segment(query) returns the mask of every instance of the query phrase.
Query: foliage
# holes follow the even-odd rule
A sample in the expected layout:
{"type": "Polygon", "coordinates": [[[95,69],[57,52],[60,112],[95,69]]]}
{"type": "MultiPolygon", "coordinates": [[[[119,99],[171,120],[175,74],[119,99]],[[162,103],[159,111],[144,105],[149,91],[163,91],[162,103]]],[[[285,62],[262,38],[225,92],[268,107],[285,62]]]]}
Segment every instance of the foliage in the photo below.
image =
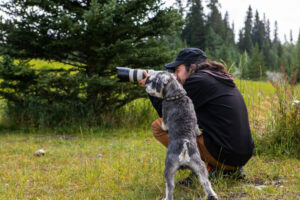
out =
{"type": "MultiPolygon", "coordinates": [[[[103,1],[97,0],[71,1],[67,0],[57,1],[14,0],[1,4],[1,10],[9,15],[8,19],[0,21],[0,55],[7,55],[19,59],[41,59],[71,64],[78,71],[74,74],[65,74],[56,76],[69,82],[71,90],[76,90],[68,79],[80,79],[85,86],[85,97],[91,108],[90,112],[98,114],[112,110],[145,95],[137,87],[130,84],[117,84],[115,66],[126,66],[134,68],[152,68],[157,69],[170,60],[172,55],[163,37],[174,34],[181,24],[181,19],[178,11],[172,8],[162,8],[162,1],[158,0],[134,1],[103,1]]],[[[48,75],[54,78],[53,74],[48,75]]],[[[60,87],[54,89],[60,90],[60,87]]]]}
{"type": "Polygon", "coordinates": [[[265,133],[265,137],[259,139],[258,141],[261,145],[259,150],[269,154],[278,155],[295,156],[299,159],[300,151],[300,109],[300,102],[299,104],[300,92],[299,88],[295,84],[296,78],[298,71],[295,71],[293,75],[290,79],[284,71],[283,64],[281,67],[281,75],[279,81],[271,81],[272,86],[275,88],[275,94],[271,98],[272,100],[270,109],[269,122],[267,122],[267,132],[265,133]]]}
{"type": "MultiPolygon", "coordinates": [[[[115,80],[95,75],[91,77],[80,71],[75,70],[72,68],[68,70],[64,69],[34,69],[27,63],[23,61],[14,64],[12,59],[5,56],[0,63],[0,77],[2,81],[0,84],[0,95],[7,101],[7,109],[6,113],[8,118],[20,125],[40,126],[61,125],[65,125],[78,122],[88,124],[101,124],[101,115],[109,111],[114,112],[109,105],[113,104],[115,108],[123,106],[123,101],[127,102],[130,96],[125,96],[122,92],[115,89],[115,80]],[[87,92],[90,85],[102,92],[102,96],[106,96],[105,101],[96,102],[99,104],[94,105],[95,102],[90,100],[87,92]],[[121,98],[122,101],[115,101],[116,97],[121,98]],[[105,92],[104,86],[110,92],[105,92]]],[[[132,91],[129,95],[134,95],[138,96],[138,92],[142,93],[142,89],[136,85],[130,84],[132,91]]],[[[127,86],[124,91],[129,87],[127,86]]]]}
{"type": "Polygon", "coordinates": [[[248,72],[250,80],[251,79],[260,79],[264,76],[265,72],[265,67],[263,53],[259,51],[258,43],[257,45],[256,43],[255,48],[253,51],[253,55],[252,57],[251,64],[249,66],[248,72]]]}
{"type": "Polygon", "coordinates": [[[280,154],[294,154],[299,156],[300,154],[300,104],[298,99],[300,98],[300,93],[296,94],[295,83],[297,76],[298,70],[294,72],[293,76],[289,80],[287,75],[284,71],[284,68],[282,64],[281,69],[281,78],[279,82],[272,82],[272,84],[276,90],[277,103],[274,107],[272,119],[274,124],[272,124],[273,128],[271,141],[272,145],[271,149],[280,154]]]}
{"type": "Polygon", "coordinates": [[[42,118],[51,124],[53,119],[67,121],[81,117],[94,115],[95,118],[101,114],[112,111],[135,99],[146,96],[143,90],[136,85],[117,83],[115,66],[127,66],[133,68],[145,68],[160,69],[162,64],[170,61],[173,55],[165,38],[175,33],[181,25],[181,18],[177,10],[172,8],[162,8],[162,1],[158,0],[134,1],[117,1],[113,0],[105,1],[96,0],[72,1],[67,0],[59,1],[14,0],[1,4],[1,10],[7,14],[10,18],[0,21],[0,55],[6,55],[21,60],[40,59],[73,65],[72,71],[42,70],[40,71],[29,67],[22,61],[15,67],[11,61],[6,60],[2,65],[2,72],[1,76],[4,81],[2,88],[2,96],[8,100],[9,110],[22,111],[38,124],[41,115],[46,116],[42,118]],[[29,77],[24,81],[16,74],[7,74],[7,69],[14,73],[20,73],[23,77],[25,72],[29,77]],[[18,82],[18,85],[9,84],[3,85],[6,81],[18,82]],[[17,86],[16,94],[7,92],[17,86]],[[56,107],[44,111],[46,105],[56,107]],[[11,96],[18,97],[17,99],[8,98],[11,96]],[[58,117],[58,113],[65,113],[58,117]],[[71,111],[76,115],[70,115],[71,111]]]}
{"type": "Polygon", "coordinates": [[[201,0],[192,0],[188,3],[190,3],[190,10],[187,14],[185,27],[183,28],[182,33],[182,38],[186,41],[189,46],[196,47],[201,49],[205,49],[205,38],[206,34],[205,32],[204,13],[203,8],[201,2],[201,0]]]}

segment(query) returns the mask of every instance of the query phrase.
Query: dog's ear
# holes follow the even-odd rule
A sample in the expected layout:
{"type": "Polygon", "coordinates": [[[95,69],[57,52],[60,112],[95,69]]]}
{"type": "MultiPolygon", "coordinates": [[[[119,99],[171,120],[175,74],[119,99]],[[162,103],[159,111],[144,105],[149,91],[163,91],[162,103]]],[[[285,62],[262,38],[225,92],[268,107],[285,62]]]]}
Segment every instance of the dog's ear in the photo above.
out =
{"type": "Polygon", "coordinates": [[[164,73],[163,75],[162,73],[161,80],[163,83],[163,84],[167,84],[171,78],[170,73],[164,73]]]}
{"type": "Polygon", "coordinates": [[[170,73],[171,77],[172,78],[176,80],[177,80],[176,75],[175,77],[174,73],[170,73]]]}

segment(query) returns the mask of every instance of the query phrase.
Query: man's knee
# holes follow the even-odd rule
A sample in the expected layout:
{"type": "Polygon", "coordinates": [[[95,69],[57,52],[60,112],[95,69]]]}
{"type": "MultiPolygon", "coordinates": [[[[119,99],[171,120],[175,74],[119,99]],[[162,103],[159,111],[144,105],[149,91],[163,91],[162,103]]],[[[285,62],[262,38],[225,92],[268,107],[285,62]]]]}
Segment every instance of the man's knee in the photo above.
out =
{"type": "Polygon", "coordinates": [[[155,138],[166,147],[168,147],[169,140],[169,136],[168,132],[163,130],[162,127],[162,118],[159,118],[153,122],[152,125],[152,131],[155,138]]]}
{"type": "Polygon", "coordinates": [[[156,137],[158,136],[161,135],[162,127],[161,128],[162,120],[163,119],[159,118],[154,121],[153,122],[151,126],[152,128],[152,132],[155,138],[156,137]]]}

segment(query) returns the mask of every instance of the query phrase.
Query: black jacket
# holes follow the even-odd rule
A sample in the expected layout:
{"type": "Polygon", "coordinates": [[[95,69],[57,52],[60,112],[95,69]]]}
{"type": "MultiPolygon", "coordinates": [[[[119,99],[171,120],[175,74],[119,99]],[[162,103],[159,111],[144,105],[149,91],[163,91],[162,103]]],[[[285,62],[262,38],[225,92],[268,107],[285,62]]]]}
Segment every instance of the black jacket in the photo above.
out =
{"type": "MultiPolygon", "coordinates": [[[[197,117],[199,127],[202,129],[205,145],[215,159],[225,164],[233,166],[243,166],[252,156],[254,148],[254,143],[251,134],[249,125],[247,109],[242,96],[232,79],[213,74],[207,71],[199,71],[187,79],[183,86],[187,93],[187,94],[193,101],[197,117]]],[[[162,115],[161,110],[162,110],[161,106],[162,100],[154,97],[150,97],[150,100],[160,116],[162,115]]]]}

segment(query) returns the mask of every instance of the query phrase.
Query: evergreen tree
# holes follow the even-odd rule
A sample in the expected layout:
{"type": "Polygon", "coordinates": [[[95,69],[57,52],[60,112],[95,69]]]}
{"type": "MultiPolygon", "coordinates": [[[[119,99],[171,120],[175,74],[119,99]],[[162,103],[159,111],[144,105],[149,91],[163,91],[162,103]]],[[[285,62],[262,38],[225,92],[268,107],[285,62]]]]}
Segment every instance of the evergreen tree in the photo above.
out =
{"type": "Polygon", "coordinates": [[[299,28],[298,40],[296,46],[296,61],[297,59],[296,64],[296,70],[299,70],[297,75],[298,79],[297,79],[299,83],[300,81],[300,30],[299,28]]]}
{"type": "Polygon", "coordinates": [[[224,23],[222,19],[222,16],[219,10],[220,5],[218,1],[219,0],[209,0],[207,7],[208,7],[210,11],[207,17],[207,26],[212,28],[216,34],[223,36],[225,30],[224,23]]]}
{"type": "Polygon", "coordinates": [[[269,45],[270,43],[271,45],[271,33],[270,22],[268,18],[265,24],[266,35],[266,39],[269,45]]]}
{"type": "Polygon", "coordinates": [[[240,50],[242,51],[246,51],[251,54],[251,51],[253,47],[253,44],[251,35],[253,26],[253,21],[252,23],[253,18],[252,9],[250,5],[248,8],[248,9],[245,22],[244,25],[243,32],[243,36],[244,37],[240,38],[240,50]]]}
{"type": "Polygon", "coordinates": [[[182,33],[182,38],[186,41],[188,45],[193,47],[197,47],[201,49],[205,49],[205,31],[204,16],[202,4],[201,0],[191,0],[188,2],[190,5],[190,10],[187,15],[187,20],[186,25],[183,30],[182,33]]]}
{"type": "Polygon", "coordinates": [[[274,37],[273,42],[276,43],[280,42],[278,35],[278,25],[277,21],[275,21],[274,28],[274,37]]]}
{"type": "Polygon", "coordinates": [[[275,56],[272,51],[272,45],[270,37],[271,32],[270,27],[270,23],[269,19],[266,20],[264,16],[265,33],[264,40],[264,41],[262,49],[264,56],[265,61],[267,69],[272,70],[274,70],[275,66],[275,56]]]}
{"type": "Polygon", "coordinates": [[[290,42],[292,45],[293,41],[293,33],[291,28],[290,33],[290,42]]]}
{"type": "Polygon", "coordinates": [[[265,27],[263,23],[260,19],[258,11],[256,10],[254,25],[252,31],[252,41],[255,46],[257,43],[260,51],[263,47],[265,40],[265,27]]]}
{"type": "MultiPolygon", "coordinates": [[[[123,105],[135,99],[146,95],[138,85],[126,83],[126,84],[117,83],[115,66],[126,66],[134,68],[159,68],[163,64],[170,61],[172,56],[164,39],[168,35],[173,35],[181,26],[181,17],[176,9],[170,8],[162,8],[163,0],[126,1],[103,0],[63,0],[59,1],[53,0],[13,0],[1,3],[0,9],[8,15],[8,19],[0,21],[0,55],[7,55],[19,59],[41,59],[71,64],[76,72],[69,76],[81,74],[83,82],[76,86],[82,91],[79,95],[81,105],[91,105],[90,111],[96,114],[110,111],[123,105]]],[[[32,98],[40,98],[33,95],[32,98]]],[[[70,85],[65,88],[74,87],[70,85]]]]}
{"type": "Polygon", "coordinates": [[[222,58],[222,46],[224,43],[224,36],[226,31],[225,30],[225,25],[220,12],[218,8],[220,5],[218,1],[219,0],[209,0],[207,7],[209,8],[209,12],[207,17],[206,30],[206,51],[208,51],[210,55],[213,59],[218,59],[222,58]]]}
{"type": "Polygon", "coordinates": [[[275,68],[276,70],[280,70],[281,62],[282,62],[283,50],[281,43],[278,36],[278,25],[277,21],[275,21],[274,26],[274,36],[272,46],[274,48],[272,48],[276,58],[275,63],[275,68]]]}
{"type": "Polygon", "coordinates": [[[262,52],[259,51],[259,48],[257,43],[254,48],[252,57],[251,62],[251,64],[249,66],[249,78],[257,80],[263,78],[265,75],[265,71],[266,71],[264,63],[264,58],[262,52]]]}

